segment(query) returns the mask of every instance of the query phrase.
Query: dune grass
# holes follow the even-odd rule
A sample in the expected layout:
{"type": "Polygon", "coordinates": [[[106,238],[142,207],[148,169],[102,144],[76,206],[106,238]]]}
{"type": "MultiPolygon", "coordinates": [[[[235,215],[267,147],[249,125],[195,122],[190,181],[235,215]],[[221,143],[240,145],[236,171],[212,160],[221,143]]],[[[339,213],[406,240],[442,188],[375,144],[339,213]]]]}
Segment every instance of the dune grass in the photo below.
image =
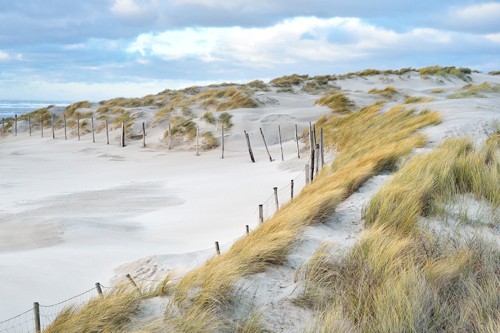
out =
{"type": "Polygon", "coordinates": [[[460,67],[458,68],[454,66],[443,67],[438,65],[436,66],[430,66],[419,69],[419,73],[421,77],[425,78],[431,76],[443,76],[441,77],[454,76],[465,81],[470,81],[470,74],[472,73],[471,69],[467,68],[460,67]]]}
{"type": "Polygon", "coordinates": [[[403,102],[403,104],[412,104],[425,103],[433,101],[433,98],[428,97],[416,96],[407,96],[403,102]]]}
{"type": "Polygon", "coordinates": [[[354,107],[354,102],[341,92],[332,91],[327,93],[317,100],[315,104],[324,106],[328,106],[333,112],[343,114],[351,112],[354,107]]]}
{"type": "Polygon", "coordinates": [[[493,76],[500,75],[500,71],[496,70],[497,71],[491,71],[487,74],[491,75],[495,75],[493,76]]]}
{"type": "Polygon", "coordinates": [[[500,156],[497,144],[488,144],[477,150],[465,139],[448,140],[435,151],[423,156],[416,156],[408,163],[373,197],[364,214],[368,229],[361,240],[344,257],[334,258],[326,245],[319,249],[303,270],[305,292],[295,301],[301,305],[311,307],[321,315],[311,332],[494,332],[500,328],[498,287],[500,283],[500,252],[497,246],[475,238],[444,236],[426,231],[419,226],[419,217],[432,215],[434,204],[448,200],[459,193],[469,193],[485,199],[497,210],[500,204],[500,156]]]}
{"type": "Polygon", "coordinates": [[[254,108],[258,106],[257,102],[252,99],[249,95],[249,93],[234,87],[228,87],[230,88],[216,89],[207,89],[198,93],[189,99],[189,104],[199,103],[200,107],[206,110],[213,110],[219,112],[231,110],[239,108],[254,108]]]}
{"type": "Polygon", "coordinates": [[[377,94],[383,97],[387,98],[391,98],[398,94],[397,90],[394,87],[390,86],[385,87],[387,88],[381,89],[374,88],[368,91],[369,94],[377,94]]]}
{"type": "Polygon", "coordinates": [[[500,93],[500,84],[491,84],[488,82],[484,82],[480,84],[468,84],[461,88],[459,90],[457,93],[451,94],[447,97],[450,99],[471,98],[485,98],[487,97],[481,93],[500,93]]]}
{"type": "Polygon", "coordinates": [[[137,291],[121,286],[105,294],[101,297],[94,298],[80,309],[68,308],[63,311],[50,326],[42,331],[45,333],[94,332],[121,332],[129,323],[131,318],[137,311],[141,296],[137,291]]]}
{"type": "Polygon", "coordinates": [[[396,162],[415,148],[424,144],[425,140],[422,136],[414,134],[418,129],[439,121],[439,116],[434,113],[417,114],[399,107],[379,115],[380,105],[377,104],[346,116],[332,117],[324,123],[325,137],[329,138],[325,143],[338,149],[342,153],[331,167],[323,169],[322,174],[295,199],[249,235],[236,242],[230,250],[209,260],[202,266],[186,274],[173,288],[171,294],[180,310],[180,319],[185,311],[190,311],[194,308],[200,311],[217,312],[219,308],[231,304],[233,295],[233,285],[240,277],[265,270],[269,265],[282,263],[302,228],[313,223],[319,223],[333,212],[337,204],[348,196],[370,177],[385,168],[393,167],[396,162]]]}
{"type": "Polygon", "coordinates": [[[310,77],[307,75],[291,74],[293,75],[279,77],[272,80],[270,82],[271,85],[280,88],[290,88],[290,87],[298,85],[305,81],[310,77]]]}

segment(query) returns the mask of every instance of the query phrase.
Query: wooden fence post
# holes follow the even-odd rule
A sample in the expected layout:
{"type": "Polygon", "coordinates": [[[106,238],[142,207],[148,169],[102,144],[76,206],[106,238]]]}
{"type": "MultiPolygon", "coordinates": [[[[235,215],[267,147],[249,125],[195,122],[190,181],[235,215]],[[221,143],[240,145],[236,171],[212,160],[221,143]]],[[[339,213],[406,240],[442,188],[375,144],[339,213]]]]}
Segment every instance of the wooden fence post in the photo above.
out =
{"type": "Polygon", "coordinates": [[[122,123],[121,138],[121,147],[125,147],[125,125],[123,121],[122,123]]]}
{"type": "Polygon", "coordinates": [[[107,143],[105,144],[109,145],[109,133],[108,120],[106,117],[105,122],[106,138],[107,142],[106,140],[107,143]]]}
{"type": "Polygon", "coordinates": [[[252,163],[255,163],[255,160],[251,146],[249,136],[247,132],[245,130],[244,132],[246,139],[247,144],[249,153],[252,163]]]}
{"type": "Polygon", "coordinates": [[[40,122],[41,134],[42,139],[43,137],[43,116],[40,116],[40,122]]]}
{"type": "Polygon", "coordinates": [[[29,136],[33,135],[32,134],[31,123],[31,117],[29,113],[28,116],[28,122],[29,132],[29,136]]]}
{"type": "Polygon", "coordinates": [[[291,183],[291,199],[293,202],[294,194],[294,181],[292,178],[291,183]]]}
{"type": "Polygon", "coordinates": [[[15,114],[15,122],[14,120],[15,124],[14,123],[15,130],[15,136],[17,136],[17,123],[18,121],[17,114],[15,114]]]}
{"type": "Polygon", "coordinates": [[[306,164],[305,167],[305,171],[306,185],[309,184],[310,180],[310,168],[309,164],[306,164]]]}
{"type": "Polygon", "coordinates": [[[126,277],[131,283],[138,291],[140,293],[142,293],[140,289],[133,279],[132,278],[130,274],[127,274],[126,277]]]}
{"type": "Polygon", "coordinates": [[[147,147],[146,146],[146,137],[145,124],[143,121],[142,125],[143,139],[143,148],[147,147]]]}
{"type": "Polygon", "coordinates": [[[77,131],[78,141],[80,141],[80,117],[78,114],[77,119],[77,131]]]}
{"type": "Polygon", "coordinates": [[[259,223],[263,223],[264,221],[263,205],[264,204],[259,204],[259,223]]]}
{"type": "Polygon", "coordinates": [[[313,148],[311,151],[311,159],[310,164],[311,162],[310,169],[310,177],[311,183],[314,179],[315,161],[315,151],[313,148]]]}
{"type": "Polygon", "coordinates": [[[54,125],[55,127],[54,120],[54,115],[55,114],[51,113],[51,119],[52,135],[53,139],[55,139],[55,129],[54,125]]]}
{"type": "Polygon", "coordinates": [[[99,295],[102,296],[103,296],[103,294],[101,286],[99,282],[98,282],[96,283],[95,284],[96,290],[99,295]]]}
{"type": "Polygon", "coordinates": [[[325,163],[324,160],[324,139],[323,128],[321,128],[320,131],[320,147],[321,163],[321,167],[322,169],[325,163]]]}
{"type": "Polygon", "coordinates": [[[279,207],[278,194],[278,188],[276,187],[273,188],[274,193],[275,203],[276,208],[276,212],[279,211],[279,207]]]}
{"type": "Polygon", "coordinates": [[[219,243],[217,240],[215,243],[215,248],[217,255],[220,255],[220,250],[219,243]]]}
{"type": "Polygon", "coordinates": [[[282,161],[284,161],[284,156],[283,152],[282,139],[281,134],[280,125],[278,125],[278,133],[280,148],[282,161]]]}
{"type": "Polygon", "coordinates": [[[224,139],[224,126],[222,126],[221,131],[221,158],[224,159],[224,147],[225,149],[224,144],[225,144],[224,139]]]}
{"type": "Polygon", "coordinates": [[[251,232],[250,231],[249,225],[246,225],[246,233],[247,235],[251,232]]]}
{"type": "Polygon", "coordinates": [[[199,127],[196,127],[196,156],[200,156],[199,151],[199,127]]]}
{"type": "Polygon", "coordinates": [[[274,161],[273,160],[269,151],[267,144],[262,128],[260,128],[260,132],[266,149],[270,162],[274,161]]]}
{"type": "Polygon", "coordinates": [[[91,125],[92,135],[93,143],[95,143],[95,137],[94,122],[94,118],[95,117],[91,116],[91,125]]]}
{"type": "Polygon", "coordinates": [[[66,117],[67,116],[63,115],[64,127],[64,135],[66,141],[67,139],[67,126],[66,117]]]}
{"type": "Polygon", "coordinates": [[[298,136],[298,127],[296,123],[295,125],[295,138],[297,149],[297,154],[299,160],[300,158],[300,152],[298,136]]]}
{"type": "Polygon", "coordinates": [[[35,332],[37,333],[41,333],[41,328],[40,313],[39,304],[38,302],[34,302],[34,306],[33,308],[34,312],[34,316],[35,332]]]}
{"type": "Polygon", "coordinates": [[[316,175],[317,175],[319,171],[320,157],[320,145],[318,144],[316,144],[315,158],[316,160],[315,171],[316,175]]]}
{"type": "Polygon", "coordinates": [[[309,123],[309,142],[310,154],[312,154],[313,148],[313,142],[312,125],[310,121],[309,123]]]}

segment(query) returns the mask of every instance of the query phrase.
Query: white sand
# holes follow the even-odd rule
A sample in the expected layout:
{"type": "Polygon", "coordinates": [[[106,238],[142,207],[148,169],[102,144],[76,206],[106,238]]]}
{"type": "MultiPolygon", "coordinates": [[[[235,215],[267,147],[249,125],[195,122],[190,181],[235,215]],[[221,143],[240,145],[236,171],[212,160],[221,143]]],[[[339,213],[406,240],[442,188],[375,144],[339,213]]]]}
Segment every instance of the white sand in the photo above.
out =
{"type": "MultiPolygon", "coordinates": [[[[0,319],[7,318],[29,308],[34,300],[44,304],[54,303],[88,289],[97,281],[105,284],[117,274],[121,276],[127,273],[143,278],[159,278],[172,269],[184,270],[201,263],[214,253],[213,242],[218,240],[226,250],[234,240],[243,235],[245,225],[257,226],[257,206],[271,195],[273,186],[283,187],[303,170],[307,155],[297,161],[292,127],[297,122],[301,129],[328,110],[312,105],[318,97],[300,94],[277,94],[270,92],[258,97],[270,103],[264,107],[231,111],[235,125],[226,141],[226,159],[221,160],[218,150],[194,156],[194,152],[167,152],[159,142],[160,127],[148,134],[149,149],[142,149],[138,141],[125,148],[119,148],[115,140],[111,146],[104,145],[102,134],[98,135],[98,143],[92,145],[90,135],[83,136],[82,141],[40,138],[36,132],[31,139],[26,133],[0,140],[0,319]],[[258,163],[250,164],[244,141],[243,130],[249,130],[258,163]],[[263,126],[275,162],[268,161],[257,129],[263,126]],[[281,127],[285,142],[285,163],[280,161],[276,130],[278,123],[281,127]]],[[[293,270],[306,261],[323,240],[331,240],[341,252],[351,246],[362,230],[361,209],[387,176],[381,176],[369,182],[341,205],[326,225],[306,229],[297,247],[290,255],[286,265],[242,280],[242,286],[248,287],[247,293],[258,291],[254,304],[266,314],[265,319],[275,331],[293,331],[303,326],[307,314],[295,309],[291,302],[298,286],[293,283],[293,270]]],[[[389,84],[403,92],[396,101],[389,102],[387,108],[403,100],[404,94],[433,97],[433,102],[415,105],[419,109],[428,108],[442,113],[444,123],[424,130],[430,141],[429,149],[446,138],[467,135],[479,142],[491,132],[492,120],[500,120],[500,98],[497,94],[485,99],[446,99],[446,95],[466,84],[461,80],[421,79],[414,74],[409,77],[381,76],[344,80],[337,82],[359,106],[368,105],[379,98],[366,92],[375,87],[382,89],[389,84]],[[433,88],[445,88],[444,94],[431,94],[433,88]]],[[[473,80],[477,83],[488,81],[500,84],[500,78],[474,73],[473,80]]],[[[272,203],[267,209],[268,216],[273,212],[272,203]]],[[[279,193],[286,198],[286,189],[279,193]]],[[[146,311],[149,315],[162,312],[146,311]]]]}

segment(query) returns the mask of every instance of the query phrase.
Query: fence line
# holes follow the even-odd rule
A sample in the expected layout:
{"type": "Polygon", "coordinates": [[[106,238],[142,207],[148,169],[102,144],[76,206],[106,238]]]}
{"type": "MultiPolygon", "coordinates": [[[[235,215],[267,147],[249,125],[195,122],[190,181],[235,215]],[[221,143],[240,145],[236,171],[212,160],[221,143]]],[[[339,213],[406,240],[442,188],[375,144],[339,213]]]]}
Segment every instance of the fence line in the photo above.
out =
{"type": "MultiPolygon", "coordinates": [[[[95,287],[79,294],[57,303],[50,305],[39,305],[39,317],[42,330],[49,326],[65,309],[70,309],[76,310],[85,304],[99,294],[95,287]]],[[[36,328],[35,319],[35,309],[32,308],[16,316],[0,322],[0,333],[7,333],[30,332],[38,333],[36,328]]],[[[277,192],[279,207],[275,207],[275,194],[270,191],[271,194],[262,203],[264,214],[264,221],[269,219],[280,209],[291,201],[291,182],[286,185],[278,188],[277,192]]],[[[297,196],[308,183],[305,178],[307,173],[303,167],[302,171],[292,179],[294,183],[294,197],[297,196]]],[[[130,278],[131,283],[135,279],[143,283],[145,282],[149,283],[149,288],[154,288],[153,283],[161,284],[164,280],[147,279],[138,277],[130,278]]],[[[231,150],[225,149],[224,152],[228,152],[243,153],[247,152],[242,145],[242,150],[231,150]]],[[[100,287],[107,290],[113,289],[113,287],[109,287],[99,284],[100,287]]],[[[259,217],[259,208],[254,210],[255,216],[259,217]]],[[[296,140],[295,134],[292,139],[282,138],[283,141],[288,140],[296,140]]],[[[304,162],[308,162],[309,158],[304,158],[304,162]]],[[[247,231],[253,230],[247,225],[247,231]]],[[[254,135],[254,132],[249,132],[248,135],[254,135]]],[[[181,278],[177,278],[170,281],[176,281],[181,278]]],[[[5,134],[4,127],[1,131],[5,134]]],[[[140,291],[142,289],[136,285],[140,291]]],[[[222,136],[217,137],[221,140],[222,136]]]]}

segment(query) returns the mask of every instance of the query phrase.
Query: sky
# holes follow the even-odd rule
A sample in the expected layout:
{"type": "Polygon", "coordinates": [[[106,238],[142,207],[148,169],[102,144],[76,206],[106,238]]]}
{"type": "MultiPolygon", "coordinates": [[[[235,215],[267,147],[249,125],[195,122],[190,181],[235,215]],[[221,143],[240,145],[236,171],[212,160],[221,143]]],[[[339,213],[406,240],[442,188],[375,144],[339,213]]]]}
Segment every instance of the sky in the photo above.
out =
{"type": "Polygon", "coordinates": [[[55,0],[0,0],[0,99],[68,100],[98,100],[116,97],[137,97],[169,89],[220,82],[245,82],[257,79],[267,80],[288,74],[338,74],[370,68],[384,69],[417,68],[432,65],[463,66],[482,71],[500,70],[500,1],[444,0],[380,0],[376,1],[358,0],[341,1],[327,0],[55,0]]]}

